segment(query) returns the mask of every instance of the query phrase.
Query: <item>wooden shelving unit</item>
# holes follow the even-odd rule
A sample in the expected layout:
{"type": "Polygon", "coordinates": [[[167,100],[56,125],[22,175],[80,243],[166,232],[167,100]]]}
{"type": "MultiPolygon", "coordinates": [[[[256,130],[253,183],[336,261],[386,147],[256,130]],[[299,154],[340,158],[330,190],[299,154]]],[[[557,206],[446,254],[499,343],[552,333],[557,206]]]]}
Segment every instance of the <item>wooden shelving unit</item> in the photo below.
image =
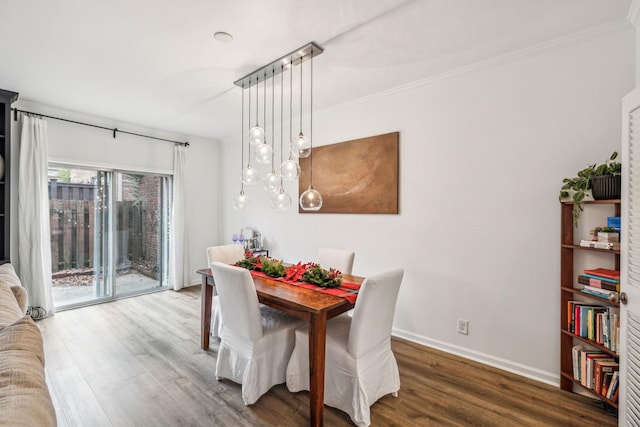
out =
{"type": "Polygon", "coordinates": [[[10,231],[11,197],[11,106],[18,98],[18,93],[0,89],[0,156],[2,157],[4,165],[4,173],[0,178],[0,265],[10,261],[10,231]]]}
{"type": "MultiPolygon", "coordinates": [[[[577,335],[569,331],[567,323],[568,309],[568,302],[574,300],[582,300],[586,302],[604,306],[619,307],[619,303],[610,301],[581,292],[581,288],[576,281],[577,273],[574,269],[574,263],[577,258],[586,253],[603,253],[614,258],[614,269],[620,270],[620,251],[582,247],[574,240],[573,209],[575,205],[571,202],[563,202],[561,208],[561,283],[560,290],[561,294],[560,321],[560,370],[561,374],[560,383],[561,390],[574,391],[574,387],[578,387],[590,393],[610,406],[617,409],[618,405],[584,386],[579,382],[575,380],[573,374],[572,347],[580,343],[609,354],[618,361],[619,355],[602,345],[592,340],[577,335]]],[[[584,210],[594,205],[612,205],[612,216],[621,216],[621,210],[620,199],[614,200],[584,201],[584,210]]]]}

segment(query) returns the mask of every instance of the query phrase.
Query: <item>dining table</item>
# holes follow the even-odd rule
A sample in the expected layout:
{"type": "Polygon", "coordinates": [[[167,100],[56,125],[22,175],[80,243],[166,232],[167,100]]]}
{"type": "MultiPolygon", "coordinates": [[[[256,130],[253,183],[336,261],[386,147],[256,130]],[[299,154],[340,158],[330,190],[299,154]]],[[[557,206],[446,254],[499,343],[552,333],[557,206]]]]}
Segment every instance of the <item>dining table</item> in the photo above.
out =
{"type": "MultiPolygon", "coordinates": [[[[326,332],[327,320],[354,308],[353,298],[349,299],[339,296],[304,287],[299,286],[268,277],[254,275],[253,278],[259,302],[279,310],[308,322],[309,331],[310,405],[310,426],[323,426],[326,332]]],[[[202,276],[201,293],[201,347],[205,350],[209,348],[212,298],[215,291],[215,281],[210,268],[196,270],[202,276]]],[[[365,278],[357,276],[343,274],[343,281],[354,284],[361,284],[365,278]]]]}

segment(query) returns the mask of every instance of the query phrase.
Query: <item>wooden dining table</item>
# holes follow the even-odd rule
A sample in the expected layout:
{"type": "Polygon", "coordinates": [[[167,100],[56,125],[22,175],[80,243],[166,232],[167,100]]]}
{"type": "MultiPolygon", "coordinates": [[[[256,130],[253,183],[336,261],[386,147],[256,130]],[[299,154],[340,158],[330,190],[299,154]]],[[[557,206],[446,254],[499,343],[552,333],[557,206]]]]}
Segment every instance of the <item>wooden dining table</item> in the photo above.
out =
{"type": "MultiPolygon", "coordinates": [[[[355,307],[347,299],[294,285],[285,283],[271,278],[253,276],[259,302],[284,312],[308,322],[309,330],[310,406],[310,426],[323,426],[324,392],[325,362],[326,328],[327,320],[347,311],[355,307]]],[[[201,269],[197,271],[202,277],[201,294],[201,346],[204,350],[209,348],[212,298],[214,294],[215,282],[211,269],[201,269]]],[[[349,275],[343,275],[343,280],[352,283],[361,284],[365,278],[349,275]]]]}

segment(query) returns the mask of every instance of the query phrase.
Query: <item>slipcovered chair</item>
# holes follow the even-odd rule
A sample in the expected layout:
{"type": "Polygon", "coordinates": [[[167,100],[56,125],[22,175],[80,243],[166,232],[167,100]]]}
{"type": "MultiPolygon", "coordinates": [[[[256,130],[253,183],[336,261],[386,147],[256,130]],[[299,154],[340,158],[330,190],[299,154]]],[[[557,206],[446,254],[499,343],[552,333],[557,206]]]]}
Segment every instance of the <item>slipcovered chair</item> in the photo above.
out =
{"type": "MultiPolygon", "coordinates": [[[[327,326],[325,369],[325,389],[324,401],[326,405],[337,408],[347,413],[357,426],[370,426],[370,406],[383,396],[389,394],[396,396],[400,386],[399,374],[396,360],[391,349],[391,332],[397,296],[403,275],[403,269],[396,269],[391,271],[366,278],[362,285],[355,305],[353,317],[341,315],[329,320],[327,326]]],[[[305,325],[295,332],[295,347],[288,365],[286,378],[287,388],[293,392],[309,389],[309,362],[308,329],[305,325]]]]}
{"type": "Polygon", "coordinates": [[[303,320],[297,319],[277,310],[264,306],[260,307],[257,295],[251,274],[246,269],[217,262],[212,262],[212,270],[218,293],[220,311],[224,327],[222,331],[220,346],[217,357],[215,374],[217,379],[227,378],[242,385],[242,397],[245,405],[251,405],[273,386],[285,382],[287,364],[293,349],[295,329],[304,324],[303,320]]]}
{"type": "Polygon", "coordinates": [[[354,263],[355,252],[341,249],[325,248],[319,248],[317,255],[317,263],[322,267],[326,269],[332,268],[340,271],[345,274],[352,274],[353,263],[354,263]]]}
{"type": "MultiPolygon", "coordinates": [[[[234,264],[244,258],[244,249],[242,245],[238,244],[231,244],[227,245],[214,246],[207,248],[207,253],[208,265],[211,269],[212,262],[220,262],[228,264],[234,264]]],[[[217,338],[220,337],[222,325],[220,318],[217,295],[214,294],[212,304],[211,331],[212,336],[217,338]]]]}

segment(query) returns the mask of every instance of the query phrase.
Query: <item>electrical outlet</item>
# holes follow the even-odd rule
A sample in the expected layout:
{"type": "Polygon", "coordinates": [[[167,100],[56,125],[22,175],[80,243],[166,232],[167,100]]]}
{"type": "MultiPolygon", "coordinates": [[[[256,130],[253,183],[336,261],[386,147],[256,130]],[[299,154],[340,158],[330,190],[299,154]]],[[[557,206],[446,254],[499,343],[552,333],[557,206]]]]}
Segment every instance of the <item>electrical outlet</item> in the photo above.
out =
{"type": "Polygon", "coordinates": [[[457,324],[457,332],[461,334],[468,335],[469,321],[464,319],[458,319],[457,324]]]}

